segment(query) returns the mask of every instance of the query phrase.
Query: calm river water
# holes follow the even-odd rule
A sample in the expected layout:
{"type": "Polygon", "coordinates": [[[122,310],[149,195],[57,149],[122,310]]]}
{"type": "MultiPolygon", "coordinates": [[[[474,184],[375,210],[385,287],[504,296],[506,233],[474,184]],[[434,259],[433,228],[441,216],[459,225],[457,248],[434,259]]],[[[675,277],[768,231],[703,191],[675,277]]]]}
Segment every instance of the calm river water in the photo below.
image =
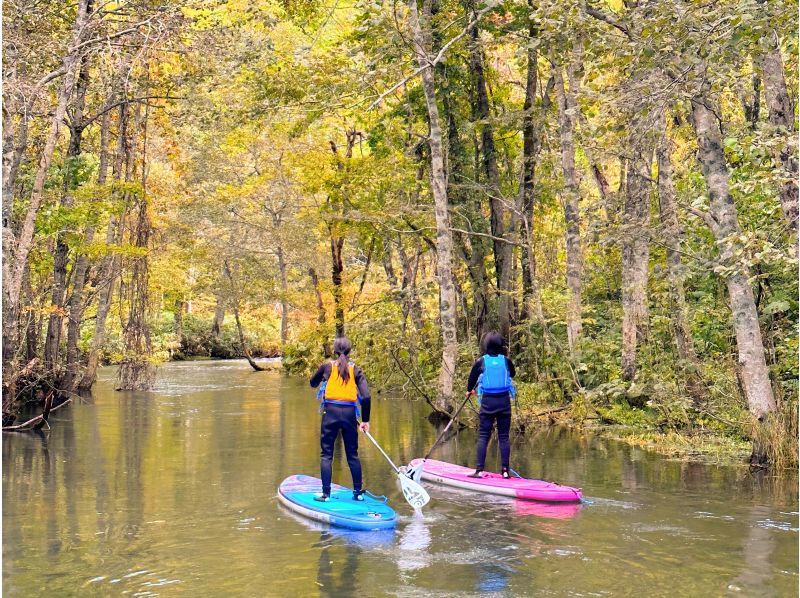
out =
{"type": "MultiPolygon", "coordinates": [[[[680,463],[587,435],[550,428],[516,441],[511,465],[522,474],[583,487],[586,505],[556,507],[428,487],[432,498],[422,519],[414,517],[395,484],[391,471],[374,448],[362,438],[361,451],[367,488],[387,496],[401,517],[396,532],[345,532],[319,527],[286,511],[275,498],[280,480],[293,473],[319,474],[317,401],[305,381],[251,371],[244,361],[175,363],[161,367],[157,389],[150,393],[115,393],[112,368],[104,370],[91,399],[61,409],[51,416],[52,430],[45,435],[3,434],[3,593],[8,596],[125,595],[142,596],[470,596],[798,596],[798,509],[797,478],[752,477],[746,469],[680,463]]],[[[373,405],[373,435],[400,464],[423,455],[435,437],[424,403],[378,398],[373,405]]],[[[475,434],[467,430],[437,451],[437,458],[472,464],[475,434]]],[[[339,445],[333,480],[351,485],[339,445]]]]}

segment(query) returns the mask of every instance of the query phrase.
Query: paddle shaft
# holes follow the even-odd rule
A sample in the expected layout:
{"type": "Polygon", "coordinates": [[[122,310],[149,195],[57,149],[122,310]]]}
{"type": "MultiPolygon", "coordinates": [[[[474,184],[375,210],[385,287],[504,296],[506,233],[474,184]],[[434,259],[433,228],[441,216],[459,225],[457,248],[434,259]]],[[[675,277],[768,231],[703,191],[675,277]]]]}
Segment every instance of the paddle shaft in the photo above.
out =
{"type": "Polygon", "coordinates": [[[442,432],[436,440],[428,452],[423,459],[424,462],[430,457],[433,451],[439,443],[444,437],[459,414],[471,397],[471,393],[468,393],[465,399],[461,405],[452,417],[442,432]]]}
{"type": "Polygon", "coordinates": [[[401,473],[398,468],[391,459],[381,447],[368,431],[364,431],[365,434],[390,464],[396,473],[401,473]]]}

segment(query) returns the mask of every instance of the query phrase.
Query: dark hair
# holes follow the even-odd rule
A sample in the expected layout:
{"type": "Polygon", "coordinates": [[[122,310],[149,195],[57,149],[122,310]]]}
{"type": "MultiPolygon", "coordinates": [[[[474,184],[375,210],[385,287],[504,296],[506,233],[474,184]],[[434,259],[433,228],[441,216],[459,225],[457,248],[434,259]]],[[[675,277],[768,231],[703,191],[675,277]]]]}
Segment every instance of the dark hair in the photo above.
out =
{"type": "Polygon", "coordinates": [[[502,335],[495,331],[489,331],[482,336],[481,343],[481,350],[486,354],[493,355],[506,354],[506,344],[502,335]]]}
{"type": "Polygon", "coordinates": [[[333,350],[337,357],[336,362],[339,375],[346,384],[350,377],[349,368],[349,354],[352,348],[352,345],[349,339],[345,337],[339,337],[334,340],[333,350]]]}

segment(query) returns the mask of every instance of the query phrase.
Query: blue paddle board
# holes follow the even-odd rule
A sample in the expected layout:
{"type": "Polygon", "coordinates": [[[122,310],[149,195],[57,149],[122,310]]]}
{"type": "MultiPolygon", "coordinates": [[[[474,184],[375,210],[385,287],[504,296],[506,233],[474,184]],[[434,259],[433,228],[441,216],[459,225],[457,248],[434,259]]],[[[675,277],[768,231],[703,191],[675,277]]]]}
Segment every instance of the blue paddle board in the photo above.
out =
{"type": "Polygon", "coordinates": [[[339,527],[358,530],[381,530],[394,528],[397,520],[395,511],[384,502],[373,498],[365,494],[363,501],[353,501],[353,490],[332,483],[330,499],[326,502],[315,501],[313,496],[321,491],[321,479],[301,474],[288,477],[280,484],[278,497],[282,504],[291,510],[311,519],[339,527]]]}

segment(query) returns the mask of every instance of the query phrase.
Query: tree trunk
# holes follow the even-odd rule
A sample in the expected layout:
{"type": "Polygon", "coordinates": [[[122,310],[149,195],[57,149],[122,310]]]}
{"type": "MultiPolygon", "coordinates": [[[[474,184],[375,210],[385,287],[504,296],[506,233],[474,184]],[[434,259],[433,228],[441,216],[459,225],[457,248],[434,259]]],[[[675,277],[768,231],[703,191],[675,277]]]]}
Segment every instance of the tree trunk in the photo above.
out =
{"type": "Polygon", "coordinates": [[[672,325],[674,338],[679,358],[691,366],[687,379],[688,390],[696,403],[704,394],[704,389],[697,372],[699,366],[693,342],[689,320],[689,315],[684,286],[684,268],[681,257],[681,249],[684,239],[684,230],[678,218],[676,196],[673,180],[671,161],[671,141],[668,137],[665,118],[660,118],[661,136],[657,151],[659,209],[663,242],[666,247],[667,275],[672,305],[672,325]]]}
{"type": "Polygon", "coordinates": [[[4,374],[13,375],[14,366],[12,362],[18,347],[18,327],[20,292],[28,257],[32,247],[35,221],[43,199],[45,182],[59,135],[59,131],[65,115],[67,104],[75,83],[77,65],[79,58],[79,46],[89,18],[88,9],[89,0],[79,0],[77,12],[69,48],[63,60],[64,79],[58,93],[56,105],[50,123],[50,127],[36,173],[25,217],[19,235],[16,239],[11,228],[10,218],[4,218],[3,241],[3,350],[4,374]]]}
{"type": "MultiPolygon", "coordinates": [[[[64,387],[71,390],[78,378],[78,372],[79,354],[78,345],[84,309],[83,297],[89,265],[89,257],[86,253],[82,253],[77,257],[73,278],[73,291],[67,303],[68,323],[67,327],[66,372],[64,387]]],[[[106,184],[108,168],[108,150],[110,135],[111,112],[107,111],[103,116],[101,122],[99,160],[97,184],[101,187],[106,184]]],[[[86,231],[85,240],[87,244],[93,241],[95,230],[94,226],[89,226],[86,231]]]]}
{"type": "Polygon", "coordinates": [[[798,168],[798,160],[789,141],[794,134],[795,118],[793,106],[787,88],[782,57],[775,32],[769,32],[762,42],[766,47],[759,58],[763,76],[764,92],[767,105],[770,124],[777,128],[787,141],[780,150],[775,151],[776,166],[782,166],[784,170],[783,181],[780,186],[780,201],[784,216],[791,231],[798,233],[798,188],[797,184],[798,168]]]}
{"type": "Polygon", "coordinates": [[[221,293],[216,295],[216,302],[212,327],[212,336],[215,341],[218,341],[220,337],[224,320],[226,308],[224,299],[221,293]]]}
{"type": "MultiPolygon", "coordinates": [[[[725,278],[732,313],[744,391],[749,410],[757,420],[763,421],[765,416],[775,411],[776,405],[769,377],[753,291],[749,281],[750,277],[749,267],[738,259],[737,254],[742,250],[739,238],[741,233],[737,211],[729,190],[729,173],[725,159],[722,139],[716,115],[716,106],[710,103],[705,89],[692,100],[692,117],[699,148],[698,156],[710,198],[709,213],[705,219],[716,239],[721,263],[735,270],[725,278]]],[[[763,460],[765,455],[755,455],[757,460],[763,460]]]]}
{"type": "Polygon", "coordinates": [[[334,306],[335,330],[336,337],[341,337],[345,335],[344,309],[343,298],[342,278],[343,268],[342,251],[344,243],[344,238],[334,235],[333,230],[331,230],[330,244],[332,264],[332,275],[334,306]]]}
{"type": "Polygon", "coordinates": [[[252,357],[249,348],[240,319],[239,310],[239,304],[240,300],[237,289],[230,266],[226,260],[224,263],[223,270],[229,281],[232,299],[231,306],[233,312],[238,335],[240,343],[240,348],[243,355],[251,367],[256,371],[265,371],[266,369],[255,362],[252,357]]]}
{"type": "MultiPolygon", "coordinates": [[[[462,142],[460,132],[459,114],[453,108],[453,91],[449,84],[442,95],[443,118],[447,124],[447,162],[445,166],[447,175],[447,195],[450,203],[461,207],[471,230],[481,233],[489,232],[484,225],[484,220],[480,198],[477,192],[464,189],[464,181],[479,180],[479,171],[470,172],[470,160],[462,142]]],[[[486,270],[487,243],[483,237],[462,235],[459,245],[463,261],[467,263],[468,272],[471,279],[472,298],[473,330],[477,338],[481,338],[486,330],[489,314],[489,297],[486,270]]],[[[421,165],[417,174],[418,182],[424,178],[424,169],[421,165]]],[[[469,89],[470,101],[474,108],[474,89],[469,89]]],[[[437,67],[445,67],[440,62],[437,67]]],[[[469,313],[465,309],[465,316],[469,313]]],[[[469,333],[469,327],[465,332],[469,333]]]]}
{"type": "Polygon", "coordinates": [[[36,313],[36,303],[30,277],[30,270],[27,268],[23,285],[29,308],[26,318],[27,319],[26,328],[26,360],[29,364],[38,355],[39,329],[37,325],[38,319],[36,313]]]}
{"type": "MultiPolygon", "coordinates": [[[[54,257],[53,279],[50,313],[44,351],[45,368],[55,369],[57,366],[65,312],[65,305],[69,248],[65,231],[60,231],[57,236],[54,257]]],[[[68,209],[73,206],[74,200],[72,192],[77,164],[81,152],[82,137],[84,129],[83,116],[85,101],[89,80],[89,62],[85,56],[81,63],[75,91],[74,111],[70,119],[70,138],[65,160],[65,169],[62,190],[61,206],[68,209]]]]}
{"type": "MultiPolygon", "coordinates": [[[[544,324],[544,313],[538,285],[535,276],[534,231],[533,213],[535,205],[535,169],[540,146],[541,131],[534,114],[538,75],[538,55],[533,43],[538,33],[533,19],[529,25],[529,47],[527,51],[527,72],[523,122],[523,144],[522,173],[520,187],[521,207],[520,230],[523,240],[522,264],[523,298],[528,319],[544,324]]],[[[549,107],[550,94],[546,88],[544,98],[548,105],[542,105],[542,113],[549,107]]],[[[529,7],[533,10],[533,0],[529,0],[529,7]]]]}
{"type": "MultiPolygon", "coordinates": [[[[494,141],[489,102],[484,71],[484,60],[478,26],[472,28],[469,48],[471,70],[474,78],[475,90],[475,114],[479,123],[482,158],[482,164],[487,180],[490,199],[490,228],[493,238],[493,247],[496,275],[498,302],[498,320],[500,332],[508,341],[510,334],[512,297],[511,292],[511,268],[513,257],[513,245],[500,241],[506,235],[506,210],[501,197],[500,178],[497,160],[497,153],[494,141]]],[[[474,7],[470,7],[472,14],[470,18],[474,19],[474,7]]]]}
{"type": "Polygon", "coordinates": [[[235,321],[240,342],[240,346],[243,354],[251,367],[256,371],[264,371],[267,369],[255,362],[250,353],[245,337],[239,315],[238,302],[233,300],[232,304],[232,308],[234,315],[235,321]]]}
{"type": "Polygon", "coordinates": [[[284,349],[288,341],[288,317],[289,313],[288,291],[287,266],[282,247],[279,243],[276,249],[276,253],[278,261],[281,289],[281,319],[280,332],[281,352],[284,349]]]}
{"type": "Polygon", "coordinates": [[[351,310],[355,309],[356,305],[364,290],[368,276],[375,248],[376,241],[375,237],[372,237],[366,258],[366,262],[362,274],[359,287],[352,297],[350,308],[351,310]]]}
{"type": "MultiPolygon", "coordinates": [[[[131,243],[142,251],[142,255],[136,255],[131,259],[130,276],[130,284],[127,288],[129,312],[123,331],[124,355],[117,373],[117,390],[149,390],[154,383],[155,369],[150,360],[152,349],[148,318],[149,306],[149,242],[152,231],[152,226],[149,211],[149,203],[146,192],[147,156],[147,130],[149,107],[145,107],[144,121],[140,122],[138,105],[134,122],[134,134],[142,125],[142,150],[141,195],[138,199],[138,213],[131,231],[131,243]]],[[[132,174],[132,159],[128,164],[132,174]]]]}
{"type": "MultiPolygon", "coordinates": [[[[575,355],[582,328],[581,316],[582,308],[582,251],[580,233],[580,222],[579,201],[580,197],[579,184],[575,163],[574,120],[570,113],[577,109],[576,100],[575,77],[569,77],[569,89],[565,89],[564,80],[561,67],[557,65],[555,71],[561,151],[561,160],[564,182],[563,204],[565,217],[566,235],[567,286],[569,294],[567,313],[567,335],[570,354],[575,355]]],[[[572,63],[569,68],[574,69],[572,63]]]]}
{"type": "MultiPolygon", "coordinates": [[[[100,286],[94,333],[90,343],[85,372],[77,388],[85,390],[90,388],[94,382],[100,361],[100,352],[104,344],[107,318],[110,311],[115,283],[119,273],[120,261],[118,256],[111,252],[111,246],[122,243],[124,228],[124,216],[117,218],[112,215],[108,224],[106,236],[106,243],[109,253],[103,257],[99,271],[98,278],[100,286]]],[[[116,157],[113,166],[113,177],[116,182],[129,179],[133,161],[133,153],[128,124],[129,118],[129,105],[125,101],[119,108],[116,157]]]]}
{"type": "Polygon", "coordinates": [[[673,306],[672,318],[676,345],[679,357],[684,360],[694,362],[696,357],[688,319],[688,307],[685,296],[683,268],[680,250],[684,237],[684,231],[678,219],[670,158],[671,152],[671,142],[664,126],[657,153],[658,175],[659,209],[664,241],[666,246],[667,274],[673,306]]]}
{"type": "MultiPolygon", "coordinates": [[[[322,293],[320,287],[318,274],[313,267],[309,267],[308,272],[312,282],[312,286],[315,294],[317,310],[317,320],[319,325],[320,331],[325,331],[325,327],[327,319],[322,293]]],[[[332,356],[332,349],[325,333],[323,336],[322,347],[324,356],[328,358],[332,356]]]]}
{"type": "Polygon", "coordinates": [[[409,0],[409,19],[417,61],[422,71],[421,76],[428,114],[430,131],[429,142],[431,157],[431,170],[430,177],[437,233],[436,243],[437,251],[437,277],[440,289],[440,321],[443,343],[443,350],[436,407],[444,411],[449,411],[452,404],[454,380],[457,356],[456,313],[456,299],[452,268],[453,241],[450,227],[442,142],[442,136],[435,90],[434,72],[430,65],[429,51],[431,46],[430,15],[430,4],[426,1],[424,10],[425,22],[420,22],[416,0],[409,0]]]}
{"type": "Polygon", "coordinates": [[[421,248],[417,246],[416,251],[416,255],[412,263],[405,251],[401,241],[398,242],[398,253],[402,267],[402,274],[401,291],[403,298],[403,303],[404,321],[409,315],[415,330],[420,331],[423,325],[422,314],[422,309],[416,287],[416,281],[420,257],[422,252],[421,248]]]}
{"type": "Polygon", "coordinates": [[[182,352],[184,341],[184,326],[183,317],[186,307],[186,303],[182,297],[180,297],[175,300],[174,311],[174,330],[178,344],[178,352],[182,352]]]}
{"type": "Polygon", "coordinates": [[[756,129],[760,118],[761,100],[761,78],[758,73],[753,73],[752,78],[752,86],[753,88],[752,95],[742,93],[740,97],[745,114],[745,118],[750,124],[751,129],[756,129]]]}
{"type": "Polygon", "coordinates": [[[649,265],[649,221],[653,148],[652,139],[652,118],[648,115],[642,118],[635,117],[632,122],[629,143],[631,158],[628,165],[624,206],[624,231],[622,249],[622,302],[623,312],[622,335],[622,375],[624,380],[633,380],[637,370],[637,353],[639,346],[647,342],[649,331],[649,315],[647,289],[649,265]]]}
{"type": "MultiPolygon", "coordinates": [[[[339,223],[328,224],[330,238],[331,258],[332,268],[331,273],[333,286],[335,333],[335,337],[343,337],[345,333],[343,282],[342,278],[343,270],[343,247],[345,240],[339,229],[339,223]]],[[[349,160],[352,156],[354,145],[361,133],[352,128],[346,130],[346,145],[345,158],[349,160]]],[[[331,140],[330,147],[337,161],[337,169],[344,170],[344,163],[340,160],[335,142],[331,140]]]]}
{"type": "Polygon", "coordinates": [[[395,274],[392,262],[391,241],[388,239],[384,239],[383,245],[382,262],[387,281],[393,290],[398,287],[398,282],[396,274],[395,274]]]}

